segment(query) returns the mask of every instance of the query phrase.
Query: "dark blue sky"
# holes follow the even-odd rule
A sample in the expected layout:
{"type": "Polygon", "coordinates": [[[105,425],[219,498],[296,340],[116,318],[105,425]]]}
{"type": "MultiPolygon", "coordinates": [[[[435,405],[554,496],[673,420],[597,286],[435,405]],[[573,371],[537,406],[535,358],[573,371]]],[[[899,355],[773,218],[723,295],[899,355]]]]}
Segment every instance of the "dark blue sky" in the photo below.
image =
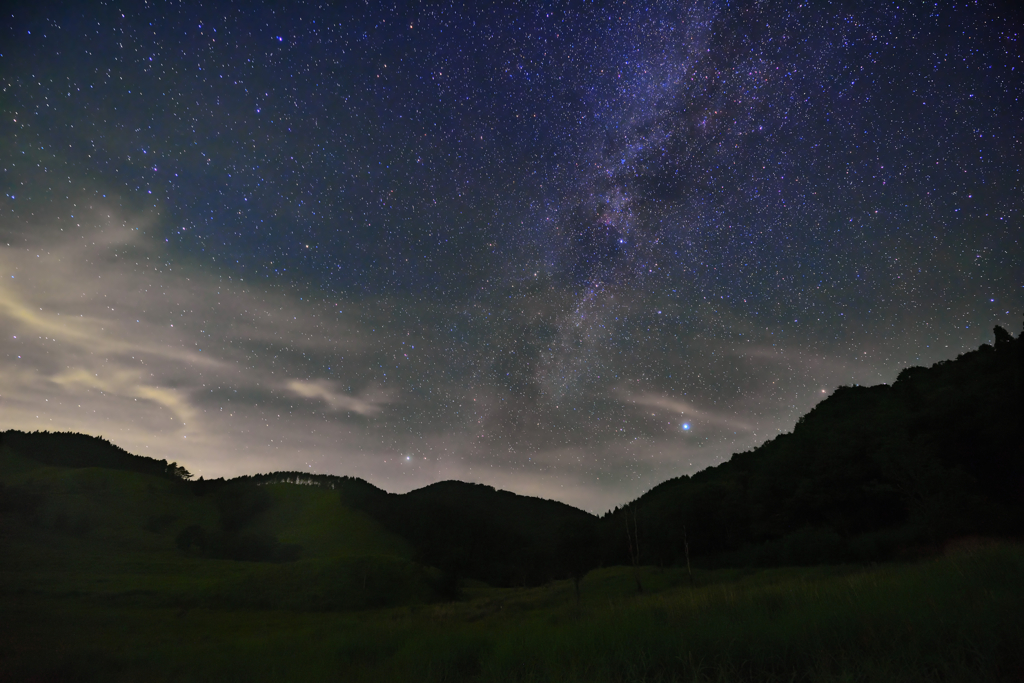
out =
{"type": "Polygon", "coordinates": [[[938,361],[987,340],[993,323],[1018,331],[1024,296],[1021,238],[1024,67],[1020,15],[994,3],[788,2],[605,3],[569,2],[480,7],[445,3],[366,4],[100,3],[34,4],[7,14],[0,43],[0,223],[5,329],[2,427],[73,429],[103,434],[131,450],[162,453],[192,439],[174,458],[210,475],[296,467],[360,476],[396,491],[448,477],[478,480],[599,509],[666,479],[719,461],[783,430],[837,384],[889,382],[903,365],[938,361]]]}

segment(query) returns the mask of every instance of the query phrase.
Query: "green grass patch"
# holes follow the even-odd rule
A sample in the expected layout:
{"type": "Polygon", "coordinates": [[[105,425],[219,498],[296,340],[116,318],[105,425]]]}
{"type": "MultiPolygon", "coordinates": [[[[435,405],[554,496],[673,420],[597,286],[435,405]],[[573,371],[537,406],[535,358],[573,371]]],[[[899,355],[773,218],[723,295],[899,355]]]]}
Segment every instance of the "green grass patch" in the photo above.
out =
{"type": "Polygon", "coordinates": [[[286,543],[295,543],[303,548],[303,557],[330,557],[387,556],[411,559],[413,551],[404,540],[386,531],[365,513],[344,506],[334,489],[290,484],[271,484],[266,486],[274,501],[273,514],[266,517],[265,529],[286,543]]]}

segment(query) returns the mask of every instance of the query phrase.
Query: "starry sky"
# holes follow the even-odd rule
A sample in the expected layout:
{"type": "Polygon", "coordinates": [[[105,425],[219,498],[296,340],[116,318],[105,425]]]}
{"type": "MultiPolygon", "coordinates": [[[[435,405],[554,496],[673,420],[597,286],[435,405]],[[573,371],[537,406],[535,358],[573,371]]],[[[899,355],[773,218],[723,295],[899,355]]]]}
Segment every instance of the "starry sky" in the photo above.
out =
{"type": "Polygon", "coordinates": [[[3,11],[0,45],[0,428],[74,430],[103,436],[132,452],[178,462],[205,478],[285,469],[359,476],[392,492],[446,479],[471,480],[604,512],[668,478],[698,471],[784,432],[839,385],[891,382],[902,367],[950,358],[990,340],[994,323],[1018,333],[1024,306],[1021,163],[1024,158],[1024,23],[1010,2],[740,1],[729,2],[291,3],[108,2],[26,3],[3,11]]]}

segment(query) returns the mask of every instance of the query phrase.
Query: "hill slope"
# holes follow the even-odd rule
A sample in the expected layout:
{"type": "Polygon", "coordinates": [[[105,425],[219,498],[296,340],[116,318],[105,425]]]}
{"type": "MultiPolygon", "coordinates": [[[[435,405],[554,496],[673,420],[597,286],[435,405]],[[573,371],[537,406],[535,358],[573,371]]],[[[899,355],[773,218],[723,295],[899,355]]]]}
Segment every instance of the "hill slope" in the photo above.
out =
{"type": "MultiPolygon", "coordinates": [[[[791,433],[782,435],[749,452],[737,454],[722,465],[662,483],[628,506],[630,518],[637,517],[643,561],[667,564],[685,561],[685,553],[731,564],[766,564],[885,559],[919,548],[934,548],[950,538],[966,535],[1018,535],[1024,532],[1024,341],[997,327],[995,347],[986,344],[951,361],[903,370],[893,385],[841,387],[801,419],[791,433]]],[[[626,562],[624,507],[602,521],[611,560],[626,562]]]]}
{"type": "Polygon", "coordinates": [[[433,600],[437,577],[412,561],[410,546],[364,513],[344,505],[334,490],[282,483],[259,486],[250,481],[195,482],[143,473],[127,468],[50,466],[14,451],[5,440],[0,450],[0,580],[8,591],[54,596],[90,594],[141,605],[276,607],[307,609],[341,609],[433,600]]]}
{"type": "Polygon", "coordinates": [[[420,561],[443,570],[451,582],[463,577],[482,580],[495,585],[536,585],[567,574],[564,538],[573,529],[595,525],[598,518],[560,502],[519,495],[480,484],[444,481],[401,495],[388,494],[362,498],[352,503],[370,514],[387,528],[407,539],[415,548],[420,561]]]}
{"type": "Polygon", "coordinates": [[[0,434],[0,508],[22,514],[17,518],[37,530],[63,532],[112,549],[166,551],[175,547],[182,556],[212,560],[288,563],[301,560],[376,557],[394,557],[443,570],[432,588],[452,597],[462,579],[475,579],[498,585],[537,585],[565,574],[562,545],[565,528],[596,523],[596,517],[564,504],[460,482],[441,482],[404,495],[390,494],[360,479],[293,472],[281,472],[226,479],[189,481],[190,474],[173,464],[132,455],[104,440],[79,434],[26,433],[10,431],[0,434]]]}

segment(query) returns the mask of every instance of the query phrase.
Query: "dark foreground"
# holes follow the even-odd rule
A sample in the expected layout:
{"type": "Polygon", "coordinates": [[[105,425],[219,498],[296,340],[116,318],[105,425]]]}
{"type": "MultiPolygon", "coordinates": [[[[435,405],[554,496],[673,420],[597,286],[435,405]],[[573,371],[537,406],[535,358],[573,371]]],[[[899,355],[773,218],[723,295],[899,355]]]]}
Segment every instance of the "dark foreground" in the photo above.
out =
{"type": "Polygon", "coordinates": [[[640,569],[646,592],[636,596],[631,569],[611,568],[592,572],[583,582],[579,605],[569,581],[531,589],[470,588],[459,602],[341,612],[144,605],[148,598],[105,586],[63,594],[40,588],[11,591],[13,575],[5,576],[0,602],[0,669],[3,680],[74,681],[279,681],[1024,681],[1024,549],[1012,544],[967,544],[938,559],[903,565],[697,572],[692,586],[684,570],[640,569]]]}

